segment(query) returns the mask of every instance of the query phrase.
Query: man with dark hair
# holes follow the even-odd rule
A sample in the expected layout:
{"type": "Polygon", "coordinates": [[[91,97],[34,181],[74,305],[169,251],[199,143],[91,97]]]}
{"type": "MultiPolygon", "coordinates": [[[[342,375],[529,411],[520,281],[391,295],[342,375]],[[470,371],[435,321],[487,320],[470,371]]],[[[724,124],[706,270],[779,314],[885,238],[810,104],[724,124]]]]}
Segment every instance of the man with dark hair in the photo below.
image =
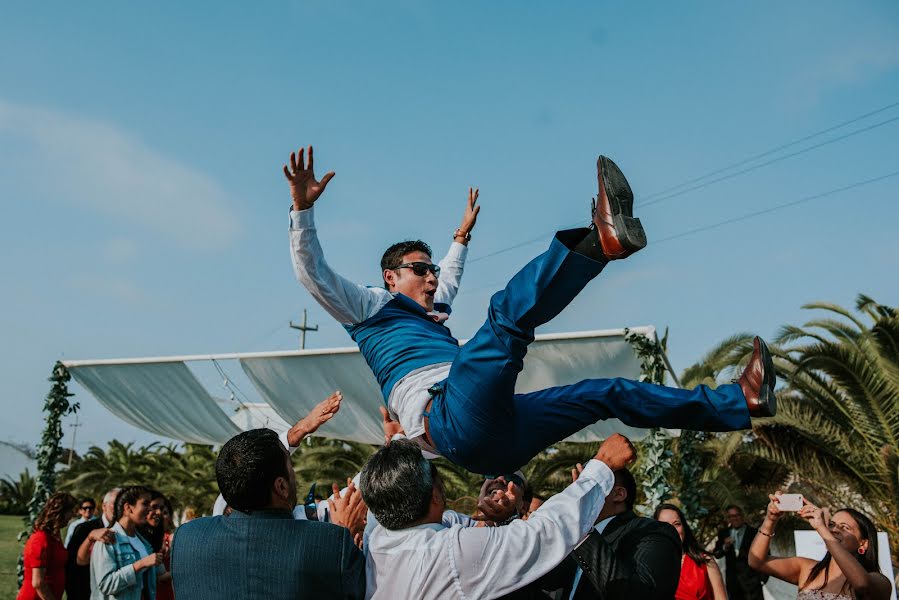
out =
{"type": "Polygon", "coordinates": [[[359,480],[362,495],[376,521],[370,519],[367,534],[367,597],[376,599],[415,598],[424,600],[454,597],[495,598],[525,586],[550,570],[570,553],[591,527],[614,480],[613,472],[632,462],[635,455],[634,448],[625,437],[615,434],[604,442],[594,458],[584,468],[581,478],[549,500],[527,520],[516,519],[503,527],[467,527],[457,524],[447,527],[444,523],[446,500],[443,485],[437,470],[424,456],[416,443],[407,439],[396,439],[377,451],[364,466],[359,480]]]}
{"type": "Polygon", "coordinates": [[[363,531],[365,509],[359,493],[350,483],[348,492],[331,503],[331,524],[294,520],[292,512],[296,504],[296,480],[288,451],[275,432],[267,429],[256,429],[239,434],[223,445],[216,462],[216,477],[222,496],[233,509],[230,516],[207,517],[190,521],[177,530],[172,543],[172,575],[176,597],[182,600],[210,600],[224,598],[259,599],[288,599],[317,597],[362,598],[364,594],[364,558],[353,539],[363,531]]]}
{"type": "MultiPolygon", "coordinates": [[[[680,540],[675,529],[669,524],[637,516],[633,511],[637,493],[636,481],[628,469],[616,471],[614,484],[596,518],[596,525],[587,538],[562,564],[536,584],[546,591],[556,593],[561,589],[561,598],[576,600],[595,598],[613,598],[649,600],[672,600],[678,585],[682,553],[680,540]]],[[[579,466],[572,474],[576,481],[581,475],[583,467],[579,466]]]]}
{"type": "Polygon", "coordinates": [[[536,328],[555,318],[610,261],[624,259],[647,244],[641,223],[632,216],[633,194],[623,174],[611,160],[601,155],[597,163],[598,190],[590,227],[557,232],[548,250],[520,270],[503,290],[492,297],[486,323],[461,349],[445,323],[460,284],[468,244],[479,213],[478,190],[470,188],[466,208],[448,253],[438,266],[432,263],[430,248],[420,242],[392,245],[381,261],[384,288],[359,286],[335,273],[326,262],[315,229],[313,207],[334,175],[333,171],[316,181],[311,145],[306,166],[303,149],[290,156],[290,165],[283,168],[294,200],[289,222],[292,257],[296,277],[327,312],[344,325],[374,373],[389,411],[420,446],[472,471],[488,475],[515,471],[545,448],[602,419],[617,418],[629,426],[682,428],[709,431],[725,431],[750,428],[750,417],[773,415],[775,410],[773,362],[764,343],[756,337],[753,356],[737,384],[682,390],[622,379],[589,379],[570,385],[516,395],[515,384],[536,328]]]}
{"type": "Polygon", "coordinates": [[[767,578],[750,568],[748,563],[749,551],[751,544],[757,533],[757,529],[747,524],[745,520],[742,508],[737,505],[733,504],[726,507],[725,516],[729,527],[719,530],[713,553],[716,558],[725,558],[725,579],[729,600],[762,600],[763,596],[762,585],[767,578]]]}

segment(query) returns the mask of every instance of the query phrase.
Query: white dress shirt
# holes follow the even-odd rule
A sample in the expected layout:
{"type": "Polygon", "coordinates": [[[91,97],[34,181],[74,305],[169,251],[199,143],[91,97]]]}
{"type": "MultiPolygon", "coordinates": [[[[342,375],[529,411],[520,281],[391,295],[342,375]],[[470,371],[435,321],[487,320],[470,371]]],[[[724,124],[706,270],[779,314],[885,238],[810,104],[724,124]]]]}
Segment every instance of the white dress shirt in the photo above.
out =
{"type": "MultiPolygon", "coordinates": [[[[328,313],[343,325],[358,324],[372,317],[394,298],[394,294],[381,287],[369,287],[352,282],[333,271],[324,258],[314,222],[314,207],[307,210],[290,212],[290,233],[291,255],[296,278],[328,313]]],[[[408,436],[430,453],[436,451],[423,441],[424,427],[423,412],[430,398],[428,390],[432,385],[446,379],[452,363],[437,363],[412,371],[397,382],[389,395],[387,406],[390,416],[402,425],[408,436]]],[[[454,241],[440,264],[441,270],[434,302],[451,305],[458,291],[468,247],[454,241]]]]}
{"type": "Polygon", "coordinates": [[[569,555],[590,530],[614,482],[613,472],[602,462],[590,460],[577,480],[560,493],[548,500],[526,520],[516,520],[504,527],[464,527],[460,522],[448,527],[444,524],[427,524],[394,531],[375,524],[366,537],[366,599],[487,599],[503,596],[532,582],[548,572],[569,555]]]}

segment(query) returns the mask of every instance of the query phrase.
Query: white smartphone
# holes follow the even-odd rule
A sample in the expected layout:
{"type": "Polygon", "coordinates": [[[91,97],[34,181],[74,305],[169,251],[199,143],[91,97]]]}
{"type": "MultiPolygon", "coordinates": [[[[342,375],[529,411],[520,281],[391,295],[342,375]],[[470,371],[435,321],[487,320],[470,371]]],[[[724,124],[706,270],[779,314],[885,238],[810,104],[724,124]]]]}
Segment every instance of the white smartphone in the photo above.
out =
{"type": "Polygon", "coordinates": [[[780,511],[787,512],[798,512],[803,506],[803,494],[781,494],[778,498],[778,507],[780,511]]]}

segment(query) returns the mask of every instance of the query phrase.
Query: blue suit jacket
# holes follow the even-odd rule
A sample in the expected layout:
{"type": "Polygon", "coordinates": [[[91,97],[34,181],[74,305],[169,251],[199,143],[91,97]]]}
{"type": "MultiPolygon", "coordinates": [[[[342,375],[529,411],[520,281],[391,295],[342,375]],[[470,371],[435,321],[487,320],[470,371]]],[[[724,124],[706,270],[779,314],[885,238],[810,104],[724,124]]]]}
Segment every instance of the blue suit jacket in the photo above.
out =
{"type": "Polygon", "coordinates": [[[172,542],[171,553],[171,566],[175,595],[180,600],[262,599],[271,600],[290,600],[308,598],[363,598],[365,589],[365,561],[362,552],[355,546],[347,529],[331,524],[294,520],[288,511],[255,511],[252,515],[235,511],[228,517],[209,517],[193,520],[178,528],[172,542]]]}

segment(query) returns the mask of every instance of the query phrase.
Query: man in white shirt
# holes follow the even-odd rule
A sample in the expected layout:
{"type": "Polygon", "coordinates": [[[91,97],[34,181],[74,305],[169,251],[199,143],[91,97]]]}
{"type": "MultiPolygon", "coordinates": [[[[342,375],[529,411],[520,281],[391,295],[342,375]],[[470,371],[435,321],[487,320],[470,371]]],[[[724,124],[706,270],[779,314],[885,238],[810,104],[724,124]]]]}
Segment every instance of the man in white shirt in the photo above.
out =
{"type": "Polygon", "coordinates": [[[580,478],[562,492],[549,500],[527,520],[515,520],[503,527],[467,527],[457,524],[448,527],[443,523],[446,502],[442,483],[436,469],[424,457],[416,444],[406,439],[397,439],[380,449],[369,459],[361,473],[360,487],[364,500],[377,521],[366,537],[366,598],[400,598],[438,599],[455,598],[498,598],[526,585],[550,570],[571,552],[590,530],[614,481],[613,471],[623,468],[635,459],[635,449],[625,437],[615,434],[603,443],[593,460],[587,463],[580,478]]]}
{"type": "Polygon", "coordinates": [[[515,384],[536,328],[552,320],[611,260],[621,260],[645,246],[646,241],[641,222],[632,216],[633,194],[623,174],[611,160],[601,155],[597,162],[598,191],[590,226],[557,232],[548,250],[523,267],[491,300],[486,323],[461,349],[446,325],[460,283],[468,244],[479,213],[478,190],[470,188],[466,207],[446,257],[435,266],[429,245],[417,240],[393,244],[380,260],[384,287],[363,287],[340,276],[326,263],[314,223],[314,205],[335,173],[329,172],[318,182],[313,171],[313,149],[308,147],[308,166],[301,148],[284,167],[293,202],[290,218],[290,239],[295,275],[322,307],[347,329],[378,380],[387,408],[419,445],[477,473],[493,475],[515,471],[544,449],[600,419],[617,418],[631,427],[663,427],[713,431],[726,431],[750,428],[750,417],[774,415],[774,366],[764,342],[756,337],[754,353],[738,383],[684,390],[623,379],[589,379],[573,384],[516,395],[515,384]]]}

